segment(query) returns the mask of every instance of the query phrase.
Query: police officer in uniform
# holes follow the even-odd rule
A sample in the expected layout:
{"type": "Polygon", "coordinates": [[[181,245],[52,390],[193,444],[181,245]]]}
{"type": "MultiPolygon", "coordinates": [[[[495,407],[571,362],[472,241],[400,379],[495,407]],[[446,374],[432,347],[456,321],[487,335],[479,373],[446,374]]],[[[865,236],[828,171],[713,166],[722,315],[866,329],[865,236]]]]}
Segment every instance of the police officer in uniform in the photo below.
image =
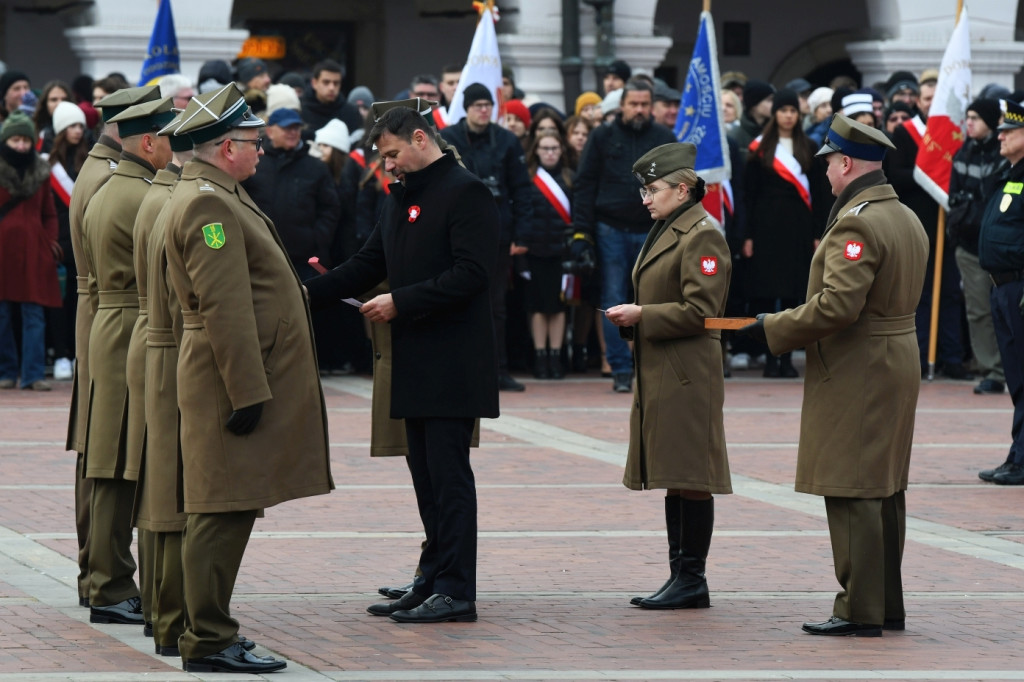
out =
{"type": "Polygon", "coordinates": [[[185,165],[165,211],[167,274],[181,309],[183,328],[177,368],[181,453],[179,466],[186,523],[181,549],[187,626],[177,642],[185,671],[263,673],[284,669],[285,661],[250,654],[237,637],[238,622],[230,616],[230,601],[240,564],[257,515],[265,508],[296,498],[327,493],[333,488],[329,462],[326,412],[317,368],[310,318],[300,283],[275,228],[239,184],[254,173],[262,151],[259,131],[266,124],[252,113],[235,83],[191,99],[172,134],[190,138],[196,156],[185,165]]]}
{"type": "Polygon", "coordinates": [[[133,576],[136,566],[130,551],[132,512],[138,470],[136,458],[130,461],[127,440],[127,399],[126,361],[129,341],[138,313],[138,299],[133,260],[133,229],[138,210],[156,171],[171,159],[169,142],[155,133],[173,118],[170,97],[131,106],[110,120],[118,125],[123,148],[118,165],[109,181],[99,190],[85,211],[82,228],[85,257],[95,288],[90,284],[90,298],[94,315],[89,344],[92,399],[90,405],[85,475],[94,481],[90,517],[90,621],[101,623],[143,624],[144,620],[139,591],[133,576]]]}
{"type": "Polygon", "coordinates": [[[82,242],[82,222],[87,205],[115,170],[122,150],[117,124],[109,120],[133,104],[159,99],[159,87],[154,85],[120,90],[100,100],[96,105],[101,109],[104,123],[103,132],[86,159],[75,183],[70,208],[70,234],[77,273],[76,356],[66,449],[78,452],[75,489],[76,524],[79,549],[78,560],[80,571],[78,578],[80,606],[88,606],[90,584],[88,571],[89,533],[89,508],[91,503],[92,481],[84,477],[84,471],[90,391],[90,378],[88,364],[88,344],[93,318],[89,295],[89,275],[82,242]]]}
{"type": "Polygon", "coordinates": [[[881,131],[837,114],[817,155],[826,157],[828,178],[836,199],[821,242],[812,259],[805,305],[762,317],[742,331],[767,343],[775,356],[804,346],[808,352],[795,490],[824,496],[837,579],[842,587],[835,600],[832,617],[823,622],[805,623],[802,630],[815,635],[881,636],[883,629],[902,630],[905,622],[901,570],[905,523],[905,500],[916,406],[920,386],[919,355],[915,329],[915,311],[923,284],[928,253],[928,238],[917,216],[901,202],[882,171],[883,155],[894,146],[881,131]]]}
{"type": "Polygon", "coordinates": [[[1008,162],[983,215],[979,239],[979,259],[981,267],[989,273],[994,285],[990,295],[993,321],[1007,384],[1014,407],[1011,435],[1012,441],[1006,460],[996,468],[979,472],[979,479],[1004,485],[1024,485],[1024,362],[1024,222],[1024,140],[1024,106],[1010,100],[1000,100],[1004,120],[999,126],[1000,153],[1008,162]]]}

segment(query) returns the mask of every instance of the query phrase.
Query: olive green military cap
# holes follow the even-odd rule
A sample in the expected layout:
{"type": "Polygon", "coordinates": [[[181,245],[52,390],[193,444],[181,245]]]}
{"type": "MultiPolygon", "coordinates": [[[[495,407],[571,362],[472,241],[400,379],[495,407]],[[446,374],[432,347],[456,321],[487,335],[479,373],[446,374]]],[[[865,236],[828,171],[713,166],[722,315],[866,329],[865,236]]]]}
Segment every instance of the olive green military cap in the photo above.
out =
{"type": "Polygon", "coordinates": [[[432,108],[437,106],[439,102],[422,98],[411,98],[411,99],[388,101],[374,102],[371,106],[371,111],[374,122],[378,121],[384,113],[392,109],[402,107],[412,109],[425,116],[432,108]]]}
{"type": "Polygon", "coordinates": [[[676,142],[661,145],[652,149],[635,162],[632,168],[633,174],[642,184],[647,185],[675,171],[682,169],[693,169],[696,158],[696,147],[691,143],[682,143],[676,142]]]}
{"type": "Polygon", "coordinates": [[[177,128],[181,122],[181,116],[184,110],[180,109],[171,109],[175,115],[173,119],[168,123],[157,134],[168,137],[170,141],[170,145],[173,152],[182,152],[192,150],[194,146],[191,139],[186,135],[178,136],[173,135],[173,130],[177,128]]]}
{"type": "Polygon", "coordinates": [[[170,134],[177,136],[188,136],[195,145],[212,140],[235,128],[251,128],[264,127],[266,123],[254,114],[246,102],[241,89],[234,83],[230,83],[214,91],[198,95],[192,98],[181,115],[177,127],[170,129],[170,134]]]}
{"type": "Polygon", "coordinates": [[[815,156],[820,156],[837,152],[850,157],[870,161],[882,161],[887,150],[896,148],[886,135],[880,130],[855,121],[837,113],[833,118],[829,129],[826,134],[823,145],[815,156]]]}
{"type": "Polygon", "coordinates": [[[1002,114],[1002,123],[998,126],[997,130],[1009,130],[1024,127],[1024,107],[1017,103],[1010,100],[1000,99],[1000,107],[1002,114]]]}
{"type": "Polygon", "coordinates": [[[176,117],[172,107],[173,97],[168,96],[161,99],[139,103],[129,107],[112,118],[110,122],[118,124],[119,136],[123,138],[146,133],[153,133],[160,130],[176,117]]]}
{"type": "Polygon", "coordinates": [[[144,86],[120,89],[108,95],[97,102],[95,106],[101,110],[103,121],[107,122],[131,106],[145,102],[160,100],[160,91],[158,85],[144,86]]]}

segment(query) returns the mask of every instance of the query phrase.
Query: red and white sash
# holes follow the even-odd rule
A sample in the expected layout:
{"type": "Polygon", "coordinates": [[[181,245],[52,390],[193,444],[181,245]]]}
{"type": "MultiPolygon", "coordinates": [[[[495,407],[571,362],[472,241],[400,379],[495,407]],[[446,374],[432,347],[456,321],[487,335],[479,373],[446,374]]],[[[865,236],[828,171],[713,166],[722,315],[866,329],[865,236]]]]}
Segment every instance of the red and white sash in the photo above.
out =
{"type": "Polygon", "coordinates": [[[349,154],[350,158],[358,164],[360,168],[365,169],[366,167],[366,161],[364,149],[358,148],[353,150],[349,154]]]}
{"type": "Polygon", "coordinates": [[[568,225],[572,224],[570,204],[568,197],[552,176],[543,167],[538,167],[535,175],[533,179],[534,184],[545,197],[562,219],[568,225]]]}
{"type": "Polygon", "coordinates": [[[433,109],[431,114],[438,132],[448,126],[447,111],[442,107],[438,106],[433,109]]]}
{"type": "Polygon", "coordinates": [[[906,121],[902,124],[914,141],[916,145],[920,148],[922,144],[924,134],[926,130],[926,124],[918,114],[906,121]]]}
{"type": "Polygon", "coordinates": [[[72,190],[73,192],[74,182],[60,162],[55,162],[51,168],[50,177],[50,183],[54,193],[66,206],[70,205],[72,190]]]}
{"type": "MultiPolygon", "coordinates": [[[[793,185],[797,190],[801,198],[810,210],[811,201],[809,180],[794,155],[783,146],[777,143],[773,160],[773,169],[785,180],[793,185]]],[[[749,149],[753,154],[758,148],[763,136],[758,136],[750,145],[749,149]]]]}

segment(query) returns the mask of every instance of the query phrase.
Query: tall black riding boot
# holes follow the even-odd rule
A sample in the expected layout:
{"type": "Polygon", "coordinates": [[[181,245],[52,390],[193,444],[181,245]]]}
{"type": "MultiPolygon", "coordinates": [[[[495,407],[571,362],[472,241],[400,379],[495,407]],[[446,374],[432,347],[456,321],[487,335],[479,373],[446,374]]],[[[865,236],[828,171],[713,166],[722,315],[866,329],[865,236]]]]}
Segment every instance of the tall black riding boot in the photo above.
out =
{"type": "Polygon", "coordinates": [[[792,352],[782,354],[779,359],[781,377],[794,378],[800,375],[792,363],[792,352]]]}
{"type": "Polygon", "coordinates": [[[705,566],[713,530],[714,506],[713,498],[705,500],[692,500],[681,498],[682,536],[678,574],[674,582],[657,596],[642,600],[639,606],[654,609],[707,608],[711,605],[705,575],[705,566]]]}
{"type": "Polygon", "coordinates": [[[542,379],[549,378],[548,359],[547,349],[537,349],[535,352],[535,357],[533,373],[534,377],[538,379],[542,379]]]}
{"type": "Polygon", "coordinates": [[[548,373],[548,377],[552,379],[564,379],[565,373],[561,356],[561,348],[553,348],[548,351],[548,363],[547,367],[548,373]]]}
{"type": "Polygon", "coordinates": [[[648,597],[637,596],[632,598],[630,604],[639,606],[644,600],[656,598],[672,585],[678,576],[681,557],[680,551],[682,536],[682,513],[681,498],[677,496],[665,496],[665,514],[669,553],[670,576],[660,589],[648,597]]]}

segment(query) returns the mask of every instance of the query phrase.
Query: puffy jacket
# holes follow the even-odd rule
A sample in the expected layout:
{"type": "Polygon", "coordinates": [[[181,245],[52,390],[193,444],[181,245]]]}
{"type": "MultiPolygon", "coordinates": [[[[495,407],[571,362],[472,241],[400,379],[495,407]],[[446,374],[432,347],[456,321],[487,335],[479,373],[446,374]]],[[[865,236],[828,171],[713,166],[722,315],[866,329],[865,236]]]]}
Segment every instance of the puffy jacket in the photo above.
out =
{"type": "Polygon", "coordinates": [[[1005,161],[1000,152],[1000,145],[997,135],[993,132],[983,140],[968,139],[954,156],[949,189],[950,210],[947,223],[951,241],[971,253],[977,254],[981,220],[987,202],[995,190],[999,175],[997,171],[1005,161]]]}
{"type": "Polygon", "coordinates": [[[617,229],[632,232],[648,232],[651,222],[650,214],[644,206],[638,192],[640,185],[632,174],[632,167],[635,161],[656,146],[677,141],[673,132],[660,124],[649,122],[639,130],[623,124],[620,113],[611,123],[597,127],[591,133],[584,149],[575,181],[573,215],[575,231],[594,234],[596,222],[606,223],[617,229]]]}

